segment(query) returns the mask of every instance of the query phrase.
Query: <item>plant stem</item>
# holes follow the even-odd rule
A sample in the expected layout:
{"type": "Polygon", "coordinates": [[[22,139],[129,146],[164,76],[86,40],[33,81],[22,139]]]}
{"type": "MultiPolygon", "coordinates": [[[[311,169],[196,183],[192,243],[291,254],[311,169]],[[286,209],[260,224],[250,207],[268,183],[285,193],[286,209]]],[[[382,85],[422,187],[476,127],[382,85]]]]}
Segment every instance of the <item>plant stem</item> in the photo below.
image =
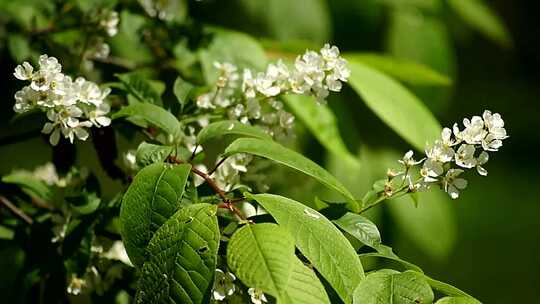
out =
{"type": "Polygon", "coordinates": [[[12,213],[16,215],[28,224],[31,225],[33,224],[33,220],[20,209],[18,208],[10,201],[5,197],[4,196],[0,196],[0,203],[1,203],[9,209],[12,213]]]}

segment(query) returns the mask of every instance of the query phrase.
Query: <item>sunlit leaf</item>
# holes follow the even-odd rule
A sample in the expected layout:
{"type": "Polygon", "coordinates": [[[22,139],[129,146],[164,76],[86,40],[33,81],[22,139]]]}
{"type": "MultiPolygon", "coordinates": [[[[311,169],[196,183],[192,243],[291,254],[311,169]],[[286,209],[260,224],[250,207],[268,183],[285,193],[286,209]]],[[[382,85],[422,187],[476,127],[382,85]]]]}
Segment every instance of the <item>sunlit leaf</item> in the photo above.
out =
{"type": "Polygon", "coordinates": [[[444,86],[449,85],[453,82],[449,77],[438,72],[424,65],[409,60],[371,53],[356,53],[352,54],[348,54],[347,57],[355,59],[392,77],[405,83],[412,85],[435,86],[444,86]]]}
{"type": "Polygon", "coordinates": [[[272,140],[272,138],[259,127],[247,125],[242,123],[238,121],[220,121],[218,122],[212,123],[202,129],[197,136],[197,143],[201,144],[206,142],[214,138],[218,138],[227,135],[236,135],[244,137],[251,137],[260,139],[265,140],[272,140]]]}
{"type": "Polygon", "coordinates": [[[142,267],[141,278],[138,283],[137,300],[141,303],[208,303],[217,261],[217,254],[220,236],[215,205],[201,204],[187,206],[178,211],[161,226],[155,233],[147,247],[147,260],[142,267]]]}
{"type": "Polygon", "coordinates": [[[122,108],[111,117],[114,119],[123,118],[141,120],[152,125],[154,125],[172,136],[177,136],[180,131],[180,125],[176,117],[166,110],[159,106],[148,103],[135,103],[130,105],[129,105],[122,108]]]}
{"type": "Polygon", "coordinates": [[[191,167],[190,165],[182,165],[174,166],[169,164],[159,163],[155,163],[142,169],[135,177],[123,198],[120,212],[121,226],[121,234],[128,254],[133,264],[140,267],[146,259],[146,247],[154,234],[179,208],[191,167]]]}
{"type": "Polygon", "coordinates": [[[512,46],[512,40],[507,29],[499,17],[488,5],[488,4],[481,0],[448,0],[449,7],[455,11],[467,24],[494,41],[504,47],[512,46]]]}
{"type": "Polygon", "coordinates": [[[440,134],[441,126],[435,118],[422,102],[398,82],[378,71],[353,58],[348,58],[351,71],[351,75],[349,82],[352,87],[362,98],[369,108],[375,112],[385,123],[417,149],[422,151],[425,147],[426,143],[434,141],[440,134]]]}
{"type": "Polygon", "coordinates": [[[355,212],[359,210],[359,205],[355,200],[351,193],[334,177],[323,168],[302,155],[277,143],[253,138],[240,138],[233,142],[225,151],[225,155],[230,155],[240,153],[247,153],[267,158],[304,173],[314,178],[322,184],[342,194],[347,199],[349,208],[355,212]]]}
{"type": "Polygon", "coordinates": [[[313,98],[297,95],[289,95],[284,100],[297,118],[302,121],[319,142],[328,150],[355,167],[359,170],[359,163],[356,157],[349,152],[343,141],[339,131],[335,115],[326,105],[319,105],[313,98]]]}
{"type": "Polygon", "coordinates": [[[386,271],[380,271],[368,275],[358,286],[354,293],[354,304],[403,304],[432,303],[434,299],[434,295],[432,290],[425,280],[422,275],[412,271],[406,271],[402,273],[386,271]]]}
{"type": "Polygon", "coordinates": [[[381,244],[381,238],[380,233],[378,229],[375,224],[365,217],[361,215],[348,212],[340,218],[333,221],[339,227],[353,236],[357,239],[364,244],[374,248],[381,244]]]}
{"type": "Polygon", "coordinates": [[[317,270],[332,286],[345,303],[351,303],[353,291],[364,276],[362,265],[353,248],[346,238],[331,222],[318,212],[296,201],[281,196],[269,194],[257,194],[248,196],[263,206],[276,220],[280,226],[285,228],[294,238],[296,245],[302,253],[313,265],[317,270]]]}

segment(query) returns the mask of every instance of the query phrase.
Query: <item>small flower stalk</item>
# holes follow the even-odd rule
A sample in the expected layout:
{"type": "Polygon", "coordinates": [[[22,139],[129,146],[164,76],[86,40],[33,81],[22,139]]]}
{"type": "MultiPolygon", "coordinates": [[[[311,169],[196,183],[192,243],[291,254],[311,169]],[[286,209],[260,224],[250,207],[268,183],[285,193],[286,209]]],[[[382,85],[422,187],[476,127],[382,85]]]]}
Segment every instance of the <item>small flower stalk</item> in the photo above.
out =
{"type": "Polygon", "coordinates": [[[489,159],[489,153],[498,151],[502,146],[503,142],[508,136],[504,126],[504,122],[500,114],[485,110],[482,116],[475,116],[470,119],[466,118],[463,121],[464,129],[460,129],[457,123],[453,125],[452,129],[444,128],[439,139],[425,149],[426,157],[418,161],[413,160],[413,151],[408,151],[399,162],[404,168],[403,172],[392,172],[393,177],[403,175],[408,184],[410,192],[424,191],[437,184],[453,199],[458,198],[461,190],[467,187],[468,181],[461,176],[466,170],[474,169],[482,176],[487,176],[488,171],[483,167],[489,159]],[[411,169],[419,165],[419,179],[414,183],[411,169]]]}
{"type": "Polygon", "coordinates": [[[88,129],[92,127],[102,127],[110,125],[111,120],[107,115],[110,110],[109,104],[104,101],[111,89],[100,89],[96,83],[89,81],[82,77],[78,77],[74,80],[61,72],[62,67],[56,58],[45,55],[41,55],[39,59],[39,69],[35,70],[31,64],[26,62],[16,67],[14,75],[17,79],[31,82],[15,94],[14,112],[23,113],[36,109],[45,112],[49,121],[44,125],[42,132],[50,135],[49,141],[53,146],[57,144],[62,136],[73,143],[74,139],[85,140],[89,137],[88,129]]]}

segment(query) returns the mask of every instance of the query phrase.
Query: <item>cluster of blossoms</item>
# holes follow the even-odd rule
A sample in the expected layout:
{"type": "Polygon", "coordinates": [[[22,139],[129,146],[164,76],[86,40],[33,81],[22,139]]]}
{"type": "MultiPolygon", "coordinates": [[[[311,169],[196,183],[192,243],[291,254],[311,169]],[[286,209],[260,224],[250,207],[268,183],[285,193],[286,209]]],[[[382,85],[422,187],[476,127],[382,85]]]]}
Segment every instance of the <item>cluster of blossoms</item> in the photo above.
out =
{"type": "Polygon", "coordinates": [[[73,81],[70,76],[64,75],[61,71],[62,67],[56,58],[45,55],[41,55],[39,59],[39,70],[35,71],[32,65],[26,62],[15,68],[14,76],[18,79],[32,82],[15,94],[14,112],[21,113],[36,109],[44,111],[49,121],[44,126],[42,132],[50,135],[50,143],[55,146],[59,141],[61,135],[73,142],[75,137],[81,140],[86,140],[89,135],[87,129],[93,126],[99,127],[108,126],[112,121],[107,117],[110,107],[104,100],[110,92],[110,89],[101,90],[97,84],[79,76],[73,81]]]}
{"type": "MultiPolygon", "coordinates": [[[[289,67],[281,61],[268,65],[264,72],[257,73],[245,68],[241,73],[236,66],[229,63],[213,63],[219,75],[214,88],[209,92],[199,96],[196,101],[197,106],[202,113],[223,113],[228,119],[259,127],[266,131],[269,135],[277,139],[283,139],[291,136],[295,118],[292,114],[286,111],[282,102],[278,100],[282,95],[291,94],[314,96],[319,103],[323,102],[331,91],[339,92],[342,87],[342,82],[346,82],[350,74],[346,60],[341,57],[337,47],[326,44],[319,52],[309,51],[296,58],[293,66],[289,67]]],[[[251,160],[251,156],[237,155],[226,160],[215,173],[216,182],[226,190],[230,190],[239,180],[239,174],[247,172],[247,165],[251,160]]],[[[198,121],[202,128],[209,121],[198,121]]]]}
{"type": "MultiPolygon", "coordinates": [[[[228,297],[232,296],[236,291],[236,286],[233,282],[237,279],[233,274],[229,272],[225,273],[220,269],[216,269],[216,274],[214,284],[212,291],[212,296],[213,300],[218,301],[224,301],[228,297]]],[[[250,297],[253,304],[260,304],[267,303],[268,301],[264,293],[260,289],[254,288],[249,288],[247,292],[250,297]]]]}
{"type": "MultiPolygon", "coordinates": [[[[95,17],[95,24],[100,33],[91,37],[85,50],[85,59],[91,59],[104,60],[110,55],[110,46],[105,41],[107,36],[112,37],[118,33],[118,28],[120,20],[118,12],[109,9],[99,10],[95,17]]],[[[90,70],[93,66],[91,61],[85,60],[84,62],[90,70]]]]}
{"type": "Polygon", "coordinates": [[[403,174],[409,185],[410,191],[420,191],[428,189],[433,184],[439,185],[454,199],[458,198],[460,190],[466,189],[467,181],[459,176],[465,171],[463,170],[475,168],[480,175],[486,176],[488,172],[483,166],[487,163],[489,156],[488,152],[496,152],[502,145],[502,141],[508,137],[504,126],[504,122],[499,113],[493,114],[486,109],[481,117],[476,115],[470,119],[464,118],[463,123],[465,128],[461,131],[457,123],[453,125],[453,129],[444,128],[440,138],[425,150],[427,157],[419,161],[414,160],[412,151],[407,152],[400,163],[405,167],[405,171],[397,174],[390,172],[389,177],[403,174]],[[410,168],[422,164],[420,171],[420,180],[414,183],[410,174],[410,168]]]}

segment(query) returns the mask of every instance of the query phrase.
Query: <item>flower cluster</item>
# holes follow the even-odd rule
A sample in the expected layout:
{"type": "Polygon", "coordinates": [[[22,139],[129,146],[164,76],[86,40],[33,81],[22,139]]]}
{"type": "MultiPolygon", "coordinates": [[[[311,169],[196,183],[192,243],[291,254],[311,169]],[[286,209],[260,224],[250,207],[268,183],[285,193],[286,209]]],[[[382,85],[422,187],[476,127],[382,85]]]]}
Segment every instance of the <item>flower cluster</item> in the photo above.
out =
{"type": "Polygon", "coordinates": [[[439,139],[426,149],[426,158],[419,161],[414,160],[412,151],[407,152],[400,162],[405,168],[405,172],[396,174],[404,174],[409,183],[410,191],[419,191],[427,189],[434,184],[440,185],[454,200],[459,197],[459,191],[466,188],[467,182],[461,175],[465,169],[475,169],[481,176],[486,176],[488,172],[483,166],[487,163],[489,156],[488,152],[496,152],[502,145],[502,141],[508,137],[504,126],[504,122],[499,113],[493,114],[486,109],[481,117],[476,115],[470,119],[463,119],[464,130],[460,130],[458,123],[454,124],[452,129],[444,128],[439,139]],[[410,174],[410,168],[422,164],[420,171],[420,180],[414,183],[410,174]]]}
{"type": "Polygon", "coordinates": [[[255,124],[267,131],[270,135],[276,138],[289,137],[294,124],[294,116],[285,110],[282,102],[278,101],[279,95],[294,94],[313,96],[322,103],[331,91],[341,91],[342,81],[346,81],[350,74],[345,59],[341,58],[337,47],[326,44],[319,52],[308,51],[296,59],[294,65],[291,69],[281,61],[268,65],[266,71],[255,74],[252,70],[244,69],[241,75],[237,67],[229,63],[217,63],[213,64],[219,72],[215,88],[211,91],[198,97],[196,102],[198,107],[204,111],[224,110],[229,119],[236,120],[246,124],[255,124]]]}
{"type": "Polygon", "coordinates": [[[74,80],[61,72],[62,67],[56,58],[45,55],[41,55],[39,59],[39,70],[35,71],[32,65],[26,62],[16,67],[14,75],[17,79],[30,81],[30,85],[26,86],[15,94],[14,112],[21,113],[36,109],[44,111],[49,121],[44,126],[42,132],[51,135],[49,140],[52,145],[56,145],[59,141],[61,135],[73,142],[75,137],[81,140],[86,140],[89,135],[87,129],[93,126],[100,127],[109,125],[111,121],[107,115],[111,107],[104,100],[110,92],[110,89],[101,90],[97,84],[80,77],[74,80]]]}

